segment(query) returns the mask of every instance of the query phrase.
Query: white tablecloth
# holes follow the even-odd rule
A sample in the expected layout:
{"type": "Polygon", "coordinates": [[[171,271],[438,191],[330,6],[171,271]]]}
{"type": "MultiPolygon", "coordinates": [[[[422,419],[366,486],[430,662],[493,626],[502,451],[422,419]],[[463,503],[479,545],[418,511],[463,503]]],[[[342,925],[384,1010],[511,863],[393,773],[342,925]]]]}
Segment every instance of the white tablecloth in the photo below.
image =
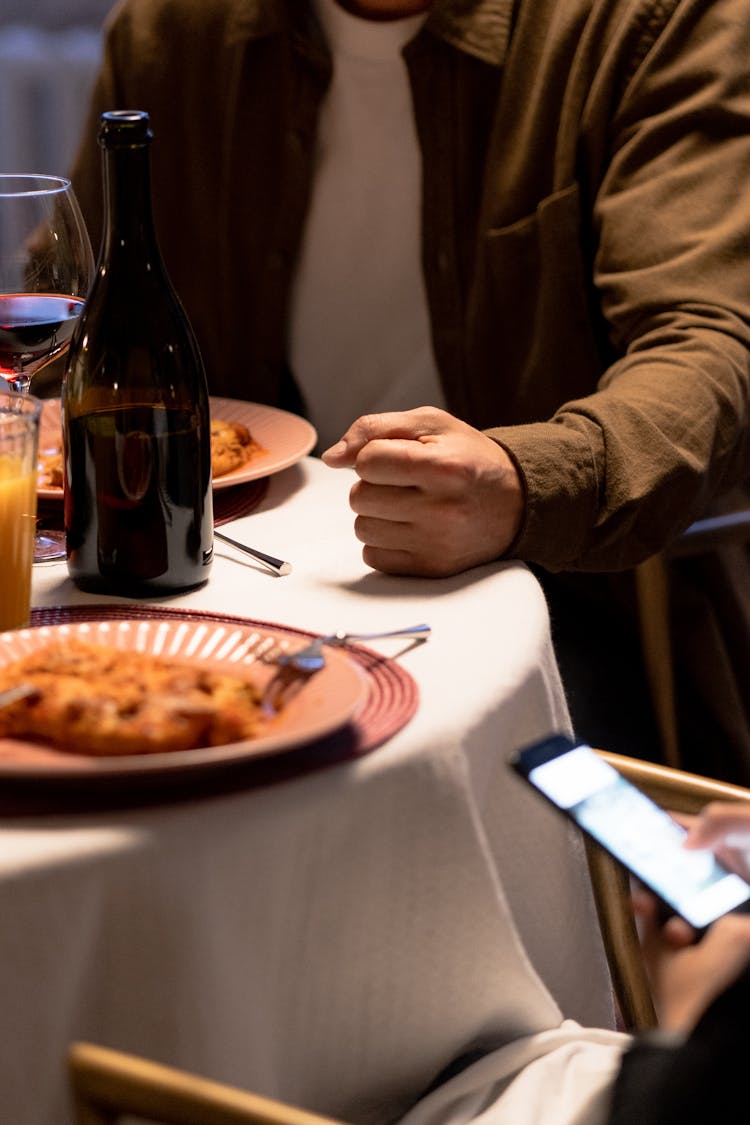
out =
{"type": "MultiPolygon", "coordinates": [[[[211,580],[204,588],[164,604],[229,612],[319,631],[394,627],[425,620],[434,627],[430,641],[399,658],[420,686],[420,708],[410,724],[368,756],[274,786],[125,811],[6,817],[0,823],[0,1121],[21,1125],[67,1125],[64,1052],[70,1039],[85,1037],[170,1062],[357,1123],[389,1121],[406,1112],[446,1064],[474,1047],[484,1051],[521,1039],[461,1077],[459,1108],[448,1112],[439,1099],[426,1103],[429,1121],[467,1120],[496,1078],[560,1043],[550,1073],[561,1089],[571,1050],[606,1073],[615,1064],[618,1042],[559,1023],[564,1018],[611,1028],[612,1011],[582,853],[567,827],[512,775],[505,760],[519,746],[568,725],[543,596],[532,574],[520,564],[493,564],[447,580],[398,579],[372,573],[363,565],[346,496],[353,477],[308,459],[274,478],[262,509],[230,526],[230,534],[293,563],[293,574],[279,579],[219,543],[211,580]]],[[[35,568],[34,600],[40,606],[99,601],[71,586],[64,563],[35,568]]],[[[527,1119],[552,1124],[565,1098],[557,1097],[557,1109],[527,1119]]],[[[527,1125],[517,1106],[502,1120],[527,1125]]],[[[374,645],[389,655],[403,642],[374,645]]]]}

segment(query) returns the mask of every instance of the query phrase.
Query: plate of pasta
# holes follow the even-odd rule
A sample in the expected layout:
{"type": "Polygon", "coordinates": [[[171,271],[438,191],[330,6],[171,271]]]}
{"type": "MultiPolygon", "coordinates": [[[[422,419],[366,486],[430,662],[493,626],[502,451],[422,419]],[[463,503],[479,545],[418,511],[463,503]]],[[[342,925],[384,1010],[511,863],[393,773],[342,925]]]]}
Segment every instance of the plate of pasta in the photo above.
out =
{"type": "Polygon", "coordinates": [[[279,627],[257,623],[240,624],[170,618],[145,619],[114,618],[28,628],[0,634],[0,690],[21,683],[29,689],[26,695],[0,708],[0,777],[33,778],[128,776],[201,769],[290,751],[329,735],[352,720],[367,698],[366,674],[345,651],[331,650],[325,668],[291,690],[280,706],[268,709],[265,689],[278,670],[274,654],[305,643],[279,627]]]}
{"type": "MultiPolygon", "coordinates": [[[[271,475],[291,466],[311,451],[316,444],[317,434],[314,428],[306,419],[275,407],[223,397],[210,396],[213,488],[223,489],[271,475]]],[[[63,500],[61,399],[44,400],[40,424],[38,497],[45,500],[63,500]]]]}

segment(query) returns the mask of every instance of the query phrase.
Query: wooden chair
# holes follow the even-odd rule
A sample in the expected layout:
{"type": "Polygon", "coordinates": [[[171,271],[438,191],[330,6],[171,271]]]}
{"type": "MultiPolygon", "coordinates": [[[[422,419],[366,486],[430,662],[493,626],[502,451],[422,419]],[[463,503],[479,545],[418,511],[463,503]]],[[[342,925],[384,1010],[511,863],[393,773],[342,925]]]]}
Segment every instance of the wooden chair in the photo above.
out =
{"type": "MultiPolygon", "coordinates": [[[[586,844],[594,895],[616,998],[623,1024],[629,1031],[645,1030],[657,1026],[657,1019],[643,960],[631,904],[629,877],[625,869],[596,843],[587,839],[586,844]]],[[[701,777],[675,768],[647,762],[600,750],[599,754],[662,807],[674,813],[694,814],[712,800],[750,803],[750,789],[701,777]]]]}
{"type": "Polygon", "coordinates": [[[678,737],[672,638],[670,621],[669,560],[707,553],[730,543],[750,544],[750,509],[739,509],[696,521],[672,544],[667,552],[655,555],[634,569],[641,646],[646,674],[660,736],[664,763],[678,769],[681,763],[678,737]]]}
{"type": "Polygon", "coordinates": [[[77,1042],[70,1047],[68,1062],[76,1125],[112,1125],[125,1115],[164,1125],[337,1125],[333,1120],[292,1106],[125,1053],[84,1042],[77,1042]]]}

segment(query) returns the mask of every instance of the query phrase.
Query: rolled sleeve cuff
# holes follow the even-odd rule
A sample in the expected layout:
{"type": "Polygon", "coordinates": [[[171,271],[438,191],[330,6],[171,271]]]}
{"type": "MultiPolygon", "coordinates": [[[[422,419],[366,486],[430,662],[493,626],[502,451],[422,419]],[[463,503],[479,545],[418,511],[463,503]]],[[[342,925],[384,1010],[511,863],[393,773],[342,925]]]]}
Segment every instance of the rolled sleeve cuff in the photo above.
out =
{"type": "Polygon", "coordinates": [[[515,464],[523,483],[526,501],[524,518],[520,530],[505,556],[536,563],[550,570],[573,568],[583,552],[597,518],[599,485],[596,457],[588,433],[566,424],[547,422],[489,429],[484,432],[504,448],[515,464]]]}

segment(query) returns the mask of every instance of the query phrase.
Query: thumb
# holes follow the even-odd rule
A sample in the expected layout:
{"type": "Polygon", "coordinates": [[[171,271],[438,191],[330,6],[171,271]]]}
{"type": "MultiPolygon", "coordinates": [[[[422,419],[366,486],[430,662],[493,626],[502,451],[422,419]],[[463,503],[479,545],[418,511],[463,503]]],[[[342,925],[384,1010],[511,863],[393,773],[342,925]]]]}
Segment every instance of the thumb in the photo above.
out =
{"type": "Polygon", "coordinates": [[[371,441],[382,439],[406,439],[417,440],[421,437],[441,432],[449,415],[434,408],[417,408],[409,411],[381,413],[361,416],[347,429],[338,442],[326,449],[321,455],[323,461],[331,467],[353,466],[360,451],[371,441]]]}
{"type": "Polygon", "coordinates": [[[321,453],[321,458],[325,464],[331,467],[349,467],[353,466],[356,456],[356,451],[354,447],[350,446],[345,434],[340,440],[321,453]]]}

